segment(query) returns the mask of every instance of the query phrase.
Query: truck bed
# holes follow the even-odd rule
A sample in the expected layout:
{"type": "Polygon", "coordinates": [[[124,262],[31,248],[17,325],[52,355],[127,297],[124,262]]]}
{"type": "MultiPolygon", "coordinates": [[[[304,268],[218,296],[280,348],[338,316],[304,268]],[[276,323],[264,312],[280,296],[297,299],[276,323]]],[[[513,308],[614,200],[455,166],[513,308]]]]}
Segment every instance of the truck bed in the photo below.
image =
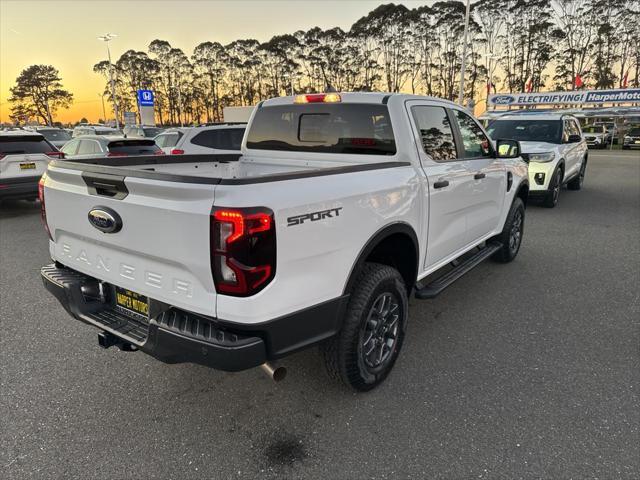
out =
{"type": "Polygon", "coordinates": [[[87,174],[100,174],[153,179],[163,181],[223,185],[270,182],[319,175],[325,175],[354,172],[382,168],[387,164],[397,166],[399,162],[377,162],[368,164],[330,161],[332,162],[286,161],[277,158],[272,161],[263,158],[256,160],[232,154],[214,155],[135,156],[77,160],[72,161],[58,160],[52,162],[51,167],[75,170],[79,170],[87,174]]]}

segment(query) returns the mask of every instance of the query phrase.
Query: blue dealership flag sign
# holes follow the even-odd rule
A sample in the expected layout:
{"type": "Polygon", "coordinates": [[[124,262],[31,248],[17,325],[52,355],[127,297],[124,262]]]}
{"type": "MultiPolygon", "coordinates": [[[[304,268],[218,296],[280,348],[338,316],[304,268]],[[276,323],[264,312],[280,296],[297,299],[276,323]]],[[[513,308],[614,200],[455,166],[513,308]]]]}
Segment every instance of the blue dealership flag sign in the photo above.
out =
{"type": "Polygon", "coordinates": [[[138,104],[141,106],[147,106],[154,107],[154,96],[153,91],[149,90],[138,90],[137,93],[138,104]]]}

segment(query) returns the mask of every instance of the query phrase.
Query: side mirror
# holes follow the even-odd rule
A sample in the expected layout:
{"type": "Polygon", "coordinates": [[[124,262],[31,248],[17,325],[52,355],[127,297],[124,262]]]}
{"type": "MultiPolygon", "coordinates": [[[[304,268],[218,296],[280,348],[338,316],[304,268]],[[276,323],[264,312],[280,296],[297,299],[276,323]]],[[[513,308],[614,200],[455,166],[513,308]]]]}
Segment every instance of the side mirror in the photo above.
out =
{"type": "Polygon", "coordinates": [[[568,143],[577,143],[581,141],[582,140],[582,136],[581,135],[573,134],[571,135],[569,135],[567,142],[568,143]]]}
{"type": "Polygon", "coordinates": [[[503,139],[497,139],[496,142],[496,146],[497,158],[509,159],[510,158],[517,158],[520,156],[521,150],[519,142],[515,140],[503,139]]]}

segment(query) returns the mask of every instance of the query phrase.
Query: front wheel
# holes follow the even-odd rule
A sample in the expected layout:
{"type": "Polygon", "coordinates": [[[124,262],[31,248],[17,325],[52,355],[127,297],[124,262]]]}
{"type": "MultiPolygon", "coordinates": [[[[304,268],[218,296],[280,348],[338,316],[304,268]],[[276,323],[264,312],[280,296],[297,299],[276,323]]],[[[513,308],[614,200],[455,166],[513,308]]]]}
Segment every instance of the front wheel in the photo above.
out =
{"type": "Polygon", "coordinates": [[[570,181],[567,184],[568,189],[573,190],[581,190],[582,186],[584,182],[585,175],[586,173],[587,159],[585,158],[582,163],[579,174],[574,178],[570,181]]]}
{"type": "Polygon", "coordinates": [[[562,184],[562,170],[558,167],[554,172],[553,176],[550,182],[548,190],[542,202],[543,207],[552,208],[557,205],[562,184]]]}
{"type": "Polygon", "coordinates": [[[389,266],[373,263],[366,263],[359,275],[358,280],[351,294],[343,322],[341,331],[322,345],[321,349],[329,375],[355,390],[368,391],[380,384],[387,376],[393,367],[401,349],[408,319],[408,302],[407,291],[402,277],[396,269],[389,266]]]}
{"type": "Polygon", "coordinates": [[[525,209],[523,201],[517,196],[513,202],[505,222],[502,233],[494,238],[503,246],[491,257],[497,261],[503,263],[511,262],[517,256],[521,244],[524,231],[524,227],[525,209]]]}

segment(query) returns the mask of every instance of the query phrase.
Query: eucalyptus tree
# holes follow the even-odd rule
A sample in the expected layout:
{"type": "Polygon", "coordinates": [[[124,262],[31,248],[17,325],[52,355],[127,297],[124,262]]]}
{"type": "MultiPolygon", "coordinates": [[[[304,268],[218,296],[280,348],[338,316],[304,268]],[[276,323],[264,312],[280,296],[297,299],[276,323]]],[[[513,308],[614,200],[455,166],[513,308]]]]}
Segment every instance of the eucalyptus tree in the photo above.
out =
{"type": "Polygon", "coordinates": [[[351,32],[357,37],[375,39],[381,55],[382,67],[384,82],[386,91],[395,92],[400,91],[404,85],[410,73],[409,65],[411,61],[411,57],[406,39],[410,34],[410,10],[403,5],[390,4],[381,5],[357,21],[352,27],[351,32]]]}
{"type": "Polygon", "coordinates": [[[552,36],[557,42],[559,47],[557,51],[554,80],[558,89],[575,89],[577,75],[584,77],[591,68],[592,54],[597,34],[597,30],[593,16],[593,11],[589,8],[591,0],[554,0],[552,5],[555,19],[555,27],[552,31],[552,36]]]}
{"type": "Polygon", "coordinates": [[[206,108],[207,121],[216,121],[221,119],[220,96],[220,91],[226,69],[226,59],[227,53],[224,48],[220,43],[207,41],[196,46],[192,56],[192,60],[195,71],[201,75],[206,79],[206,83],[201,86],[202,94],[206,108]]]}

